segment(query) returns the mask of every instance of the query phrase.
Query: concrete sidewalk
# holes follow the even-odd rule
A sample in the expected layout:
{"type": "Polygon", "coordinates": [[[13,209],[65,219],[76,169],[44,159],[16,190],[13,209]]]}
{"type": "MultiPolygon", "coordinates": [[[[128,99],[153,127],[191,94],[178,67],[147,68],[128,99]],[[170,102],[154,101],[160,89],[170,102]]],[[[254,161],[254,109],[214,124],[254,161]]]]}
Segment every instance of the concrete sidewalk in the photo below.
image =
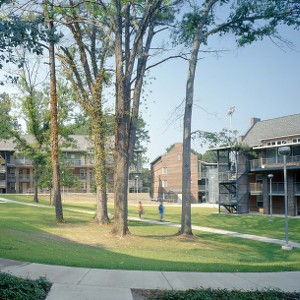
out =
{"type": "Polygon", "coordinates": [[[16,276],[25,278],[36,279],[40,277],[45,277],[53,284],[46,300],[94,300],[98,299],[109,300],[133,300],[131,288],[142,289],[167,289],[184,290],[192,288],[209,288],[228,289],[251,290],[261,290],[270,288],[293,292],[295,291],[300,292],[300,272],[256,273],[211,273],[177,272],[136,271],[113,270],[82,268],[61,266],[47,265],[14,261],[0,258],[0,271],[9,273],[16,276]]]}

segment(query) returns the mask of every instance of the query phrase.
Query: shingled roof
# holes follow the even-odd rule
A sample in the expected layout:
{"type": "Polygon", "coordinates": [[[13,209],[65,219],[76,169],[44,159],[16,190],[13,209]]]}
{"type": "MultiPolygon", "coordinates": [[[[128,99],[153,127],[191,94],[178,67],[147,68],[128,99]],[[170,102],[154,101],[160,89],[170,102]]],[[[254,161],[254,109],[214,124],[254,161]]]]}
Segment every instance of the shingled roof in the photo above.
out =
{"type": "MultiPolygon", "coordinates": [[[[86,135],[71,135],[68,137],[72,138],[72,142],[67,146],[60,147],[62,151],[73,152],[84,152],[89,150],[89,148],[93,148],[94,146],[90,136],[86,135]]],[[[0,151],[15,151],[17,147],[17,145],[12,138],[7,140],[0,139],[0,151]]],[[[112,151],[114,143],[114,138],[112,135],[111,137],[107,139],[106,144],[107,150],[108,148],[111,152],[112,151]]],[[[22,139],[23,137],[29,144],[33,144],[36,143],[34,136],[30,135],[22,135],[22,139]]]]}
{"type": "Polygon", "coordinates": [[[256,121],[248,131],[242,139],[242,143],[250,146],[251,147],[258,147],[262,145],[262,140],[281,138],[285,137],[292,136],[300,135],[300,114],[293,115],[287,116],[261,121],[256,119],[256,121]]]}

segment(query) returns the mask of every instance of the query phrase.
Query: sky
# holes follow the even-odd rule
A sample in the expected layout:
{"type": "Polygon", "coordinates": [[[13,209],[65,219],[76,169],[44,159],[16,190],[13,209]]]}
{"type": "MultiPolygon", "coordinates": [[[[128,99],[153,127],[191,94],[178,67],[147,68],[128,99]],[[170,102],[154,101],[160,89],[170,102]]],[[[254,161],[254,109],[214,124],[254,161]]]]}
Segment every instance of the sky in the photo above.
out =
{"type": "MultiPolygon", "coordinates": [[[[227,50],[217,56],[213,54],[200,54],[201,58],[198,62],[195,85],[192,131],[199,130],[214,132],[218,132],[225,128],[234,130],[238,130],[238,135],[244,135],[250,126],[250,118],[255,117],[264,120],[300,113],[300,32],[283,27],[279,33],[294,44],[293,50],[288,48],[282,49],[277,46],[269,39],[263,40],[242,48],[237,48],[232,39],[215,39],[211,44],[211,50],[220,49],[227,50]],[[227,111],[231,106],[235,106],[235,110],[230,121],[227,111]]],[[[151,74],[156,78],[148,88],[152,91],[147,98],[147,110],[142,104],[142,114],[148,126],[151,141],[148,145],[148,157],[150,161],[165,153],[167,147],[178,142],[182,142],[182,134],[183,107],[177,109],[185,98],[185,88],[188,66],[186,61],[175,60],[159,66],[151,74]]],[[[201,148],[199,140],[192,140],[192,148],[201,153],[205,152],[206,148],[201,148]]]]}
{"type": "MultiPolygon", "coordinates": [[[[230,37],[219,38],[209,41],[210,48],[205,48],[201,50],[226,50],[216,55],[201,52],[196,75],[193,112],[192,131],[199,130],[214,132],[218,132],[225,128],[230,129],[230,120],[227,112],[230,107],[236,106],[231,121],[231,129],[238,131],[239,135],[245,134],[250,125],[250,118],[255,117],[263,120],[300,113],[300,32],[286,28],[282,28],[279,33],[294,44],[294,49],[286,48],[282,49],[276,46],[269,38],[239,49],[230,37]]],[[[167,147],[182,140],[183,105],[179,106],[184,100],[188,65],[186,61],[177,59],[162,64],[151,70],[150,76],[156,79],[145,79],[151,83],[146,86],[145,98],[141,106],[141,114],[146,122],[150,137],[147,155],[149,162],[164,154],[167,147]]],[[[192,143],[192,148],[203,154],[207,148],[201,148],[199,140],[195,139],[192,143]]],[[[0,87],[0,92],[6,91],[8,86],[0,87]]],[[[149,163],[144,166],[149,168],[149,163]]]]}

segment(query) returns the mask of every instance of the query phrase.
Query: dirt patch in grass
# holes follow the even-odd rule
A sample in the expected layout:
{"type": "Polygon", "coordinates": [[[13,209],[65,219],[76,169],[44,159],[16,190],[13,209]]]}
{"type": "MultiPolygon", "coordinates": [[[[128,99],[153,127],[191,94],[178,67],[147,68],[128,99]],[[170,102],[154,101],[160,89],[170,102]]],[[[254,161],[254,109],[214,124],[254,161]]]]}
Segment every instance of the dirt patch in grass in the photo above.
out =
{"type": "Polygon", "coordinates": [[[132,294],[133,298],[133,300],[149,300],[154,299],[160,295],[162,291],[160,290],[142,289],[131,289],[132,294]]]}

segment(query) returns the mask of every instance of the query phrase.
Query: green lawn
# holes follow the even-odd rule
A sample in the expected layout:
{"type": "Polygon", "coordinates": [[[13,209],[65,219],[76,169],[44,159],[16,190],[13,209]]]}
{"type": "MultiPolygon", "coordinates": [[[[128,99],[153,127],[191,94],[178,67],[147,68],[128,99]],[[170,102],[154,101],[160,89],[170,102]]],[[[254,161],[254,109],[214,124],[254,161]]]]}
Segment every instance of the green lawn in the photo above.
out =
{"type": "MultiPolygon", "coordinates": [[[[285,240],[285,221],[284,217],[273,217],[273,221],[270,221],[269,216],[263,215],[258,215],[246,214],[240,215],[223,213],[219,214],[217,209],[201,207],[192,207],[192,224],[198,226],[209,227],[243,233],[263,236],[285,240]]],[[[291,241],[300,242],[300,218],[289,217],[289,240],[291,241]]],[[[169,206],[165,205],[165,221],[175,222],[180,223],[181,217],[181,208],[179,207],[169,206]]],[[[88,203],[63,203],[64,208],[77,209],[89,212],[95,212],[95,205],[88,203]]],[[[157,206],[145,206],[145,212],[144,218],[148,219],[160,220],[159,219],[157,206]]],[[[33,196],[15,195],[5,195],[5,198],[20,201],[32,203],[33,196]]],[[[136,206],[129,206],[129,216],[133,216],[137,217],[137,211],[136,206]]],[[[49,204],[49,197],[41,196],[40,204],[49,204]]],[[[113,206],[108,204],[108,209],[109,213],[113,214],[113,206]]]]}
{"type": "MultiPolygon", "coordinates": [[[[115,269],[169,270],[180,271],[200,271],[204,272],[217,271],[233,272],[240,271],[283,271],[300,270],[300,249],[295,249],[291,252],[282,250],[279,245],[270,244],[202,232],[194,231],[195,236],[191,238],[176,236],[177,228],[159,225],[155,225],[138,221],[129,221],[131,236],[121,239],[110,234],[111,225],[101,226],[94,222],[92,214],[73,212],[67,210],[67,208],[88,210],[92,211],[93,204],[64,204],[64,217],[67,223],[57,224],[54,219],[54,209],[28,206],[18,204],[0,203],[0,257],[41,263],[115,269]]],[[[214,210],[197,208],[193,210],[193,224],[233,230],[238,226],[242,229],[237,231],[244,232],[253,217],[254,226],[249,229],[252,233],[270,236],[266,228],[269,224],[268,218],[256,216],[246,216],[216,215],[214,210]],[[238,225],[233,224],[235,220],[238,225]]],[[[175,221],[180,221],[180,209],[175,207],[166,207],[166,220],[175,221]]],[[[145,217],[149,218],[158,219],[157,207],[146,207],[145,217]]],[[[272,223],[276,230],[282,226],[280,218],[272,223]]],[[[296,229],[290,228],[291,234],[293,233],[294,241],[298,239],[296,229]]],[[[136,207],[130,207],[129,211],[130,215],[136,215],[136,207]]]]}

